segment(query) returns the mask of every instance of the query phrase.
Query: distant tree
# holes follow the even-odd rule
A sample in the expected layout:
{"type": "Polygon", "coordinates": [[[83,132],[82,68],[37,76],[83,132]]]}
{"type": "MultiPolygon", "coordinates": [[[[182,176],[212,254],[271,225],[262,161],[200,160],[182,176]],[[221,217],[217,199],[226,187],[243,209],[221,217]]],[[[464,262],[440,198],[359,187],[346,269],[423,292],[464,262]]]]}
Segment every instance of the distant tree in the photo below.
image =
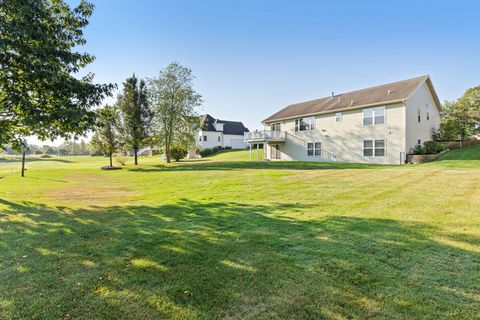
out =
{"type": "Polygon", "coordinates": [[[61,148],[58,150],[58,154],[61,156],[67,156],[69,153],[70,152],[66,149],[61,148]]]}
{"type": "Polygon", "coordinates": [[[10,143],[15,150],[20,151],[25,136],[35,135],[44,140],[60,137],[67,138],[81,135],[94,124],[95,113],[91,110],[92,106],[98,105],[107,94],[108,96],[115,85],[101,85],[92,83],[93,73],[80,78],[74,75],[95,59],[93,55],[73,51],[86,43],[83,32],[93,11],[93,4],[83,0],[74,10],[61,0],[0,0],[0,147],[10,143]]]}
{"type": "Polygon", "coordinates": [[[147,89],[143,80],[138,81],[138,79],[134,75],[125,81],[123,91],[118,100],[117,105],[119,112],[120,123],[119,127],[119,131],[121,135],[121,142],[123,146],[133,150],[134,154],[134,164],[138,165],[138,151],[147,139],[150,131],[153,114],[149,107],[147,97],[147,89]]]}
{"type": "Polygon", "coordinates": [[[119,145],[119,136],[116,128],[118,121],[118,116],[116,110],[112,107],[108,105],[98,111],[99,114],[97,128],[95,134],[93,135],[91,143],[96,149],[102,151],[105,155],[109,157],[110,163],[110,167],[113,167],[112,160],[113,153],[116,151],[119,145]]]}
{"type": "Polygon", "coordinates": [[[193,88],[193,77],[191,69],[184,67],[177,63],[172,63],[160,72],[158,78],[154,78],[149,81],[149,101],[155,115],[154,122],[155,133],[153,138],[155,142],[165,148],[166,161],[171,163],[171,149],[173,145],[194,143],[192,133],[199,124],[199,119],[195,109],[201,105],[202,100],[200,95],[193,88]]]}

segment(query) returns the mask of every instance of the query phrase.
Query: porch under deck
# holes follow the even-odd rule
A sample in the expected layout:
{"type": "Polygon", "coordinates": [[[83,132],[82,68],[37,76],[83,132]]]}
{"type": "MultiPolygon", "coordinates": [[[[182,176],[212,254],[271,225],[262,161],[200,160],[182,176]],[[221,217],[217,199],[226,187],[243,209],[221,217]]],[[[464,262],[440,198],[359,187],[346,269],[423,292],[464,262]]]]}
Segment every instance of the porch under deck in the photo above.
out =
{"type": "Polygon", "coordinates": [[[263,161],[278,159],[280,159],[279,145],[284,143],[286,140],[286,132],[282,131],[264,130],[260,131],[248,132],[244,134],[244,141],[249,145],[250,151],[250,160],[253,160],[253,145],[256,145],[256,161],[259,161],[259,152],[260,148],[259,145],[263,143],[264,149],[264,154],[263,161]],[[269,153],[268,146],[272,149],[269,153]],[[273,149],[276,151],[272,151],[273,149]],[[274,157],[271,156],[274,155],[274,157]]]}

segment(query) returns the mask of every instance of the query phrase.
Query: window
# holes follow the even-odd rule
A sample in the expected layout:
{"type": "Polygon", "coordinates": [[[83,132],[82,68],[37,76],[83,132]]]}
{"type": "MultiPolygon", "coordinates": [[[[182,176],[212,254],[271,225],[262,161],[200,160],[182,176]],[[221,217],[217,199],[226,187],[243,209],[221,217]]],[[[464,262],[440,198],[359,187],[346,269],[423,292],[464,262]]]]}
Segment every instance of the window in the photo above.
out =
{"type": "Polygon", "coordinates": [[[336,122],[341,122],[342,120],[342,114],[341,112],[337,112],[335,118],[336,116],[336,122]]]}
{"type": "Polygon", "coordinates": [[[321,156],[321,142],[317,142],[313,143],[308,143],[307,146],[307,156],[321,156]]]}
{"type": "Polygon", "coordinates": [[[364,140],[364,145],[363,147],[364,151],[363,152],[365,157],[368,156],[373,156],[373,140],[364,140]]]}
{"type": "Polygon", "coordinates": [[[421,120],[421,111],[419,107],[417,110],[417,115],[418,121],[420,124],[421,120]]]}
{"type": "Polygon", "coordinates": [[[203,137],[203,141],[207,141],[207,136],[205,134],[203,137]]]}
{"type": "Polygon", "coordinates": [[[304,118],[296,119],[295,122],[295,131],[303,131],[310,130],[314,129],[315,119],[314,117],[307,117],[309,118],[304,118]]]}
{"type": "Polygon", "coordinates": [[[307,156],[313,156],[314,154],[314,143],[308,143],[307,146],[307,156]]]}
{"type": "Polygon", "coordinates": [[[220,142],[221,141],[221,137],[219,135],[218,137],[218,142],[220,142]]]}
{"type": "Polygon", "coordinates": [[[418,145],[421,145],[422,144],[422,140],[420,139],[418,139],[417,142],[418,145]]]}
{"type": "Polygon", "coordinates": [[[385,155],[385,140],[381,139],[383,140],[364,140],[363,143],[363,153],[365,157],[384,157],[385,155]]]}
{"type": "Polygon", "coordinates": [[[426,113],[426,120],[430,120],[430,116],[428,110],[426,113]]]}
{"type": "Polygon", "coordinates": [[[375,125],[384,124],[385,120],[385,108],[383,107],[377,107],[375,108],[364,109],[363,112],[363,125],[367,126],[371,125],[375,125]]]}
{"type": "Polygon", "coordinates": [[[271,130],[274,131],[280,131],[280,123],[275,123],[271,124],[271,130]]]}
{"type": "Polygon", "coordinates": [[[385,140],[375,140],[374,149],[375,147],[375,157],[381,157],[385,156],[385,140]]]}

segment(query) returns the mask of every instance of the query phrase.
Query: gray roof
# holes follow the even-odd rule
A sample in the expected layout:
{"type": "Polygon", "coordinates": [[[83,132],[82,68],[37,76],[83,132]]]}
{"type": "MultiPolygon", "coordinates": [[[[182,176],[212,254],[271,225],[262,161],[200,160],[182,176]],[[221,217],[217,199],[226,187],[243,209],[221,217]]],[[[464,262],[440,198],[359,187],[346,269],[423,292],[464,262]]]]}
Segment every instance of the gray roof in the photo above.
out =
{"type": "Polygon", "coordinates": [[[397,103],[409,98],[412,93],[423,83],[427,82],[438,108],[441,109],[441,105],[435,92],[429,76],[427,75],[410,79],[382,85],[355,91],[340,94],[290,105],[267,118],[263,122],[269,122],[298,117],[353,109],[376,105],[385,104],[397,103]]]}
{"type": "Polygon", "coordinates": [[[210,131],[221,132],[215,129],[214,123],[223,123],[223,134],[242,135],[243,137],[244,132],[249,132],[248,128],[245,127],[242,122],[235,121],[231,121],[216,119],[208,114],[200,116],[202,124],[201,126],[203,131],[210,131]]]}

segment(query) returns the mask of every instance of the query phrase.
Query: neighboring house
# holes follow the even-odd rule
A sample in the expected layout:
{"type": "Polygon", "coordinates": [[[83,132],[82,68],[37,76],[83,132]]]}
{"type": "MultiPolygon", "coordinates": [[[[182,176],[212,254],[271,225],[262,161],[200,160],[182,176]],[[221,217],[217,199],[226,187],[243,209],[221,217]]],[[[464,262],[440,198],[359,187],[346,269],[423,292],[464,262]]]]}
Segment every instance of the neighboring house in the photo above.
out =
{"type": "Polygon", "coordinates": [[[221,120],[213,118],[213,117],[207,114],[201,116],[201,129],[198,133],[197,144],[199,149],[218,147],[226,148],[227,147],[234,149],[244,149],[248,146],[244,139],[244,133],[249,132],[249,130],[244,126],[242,122],[221,120]]]}
{"type": "Polygon", "coordinates": [[[288,106],[264,120],[265,130],[245,134],[245,141],[251,146],[257,143],[265,143],[265,159],[297,160],[308,161],[340,161],[364,163],[400,164],[405,162],[406,156],[417,145],[432,139],[432,132],[440,126],[441,105],[428,75],[411,79],[346,93],[331,96],[288,106]]]}

